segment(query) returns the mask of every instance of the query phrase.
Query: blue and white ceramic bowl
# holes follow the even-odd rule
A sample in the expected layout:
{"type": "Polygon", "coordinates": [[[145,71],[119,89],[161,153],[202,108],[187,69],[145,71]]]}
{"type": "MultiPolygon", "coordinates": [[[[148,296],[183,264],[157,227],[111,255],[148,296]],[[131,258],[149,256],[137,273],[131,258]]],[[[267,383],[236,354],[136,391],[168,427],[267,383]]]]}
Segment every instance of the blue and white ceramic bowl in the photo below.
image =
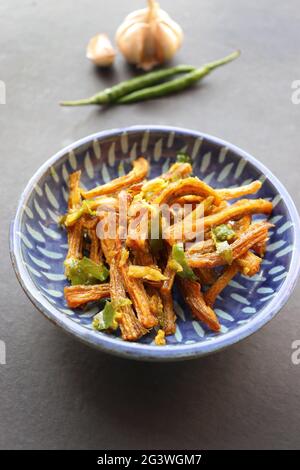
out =
{"type": "Polygon", "coordinates": [[[21,285],[34,304],[45,316],[80,340],[101,350],[130,358],[146,360],[174,360],[199,357],[224,348],[252,334],[275,316],[289,298],[299,275],[300,261],[300,225],[297,211],[287,191],[272,173],[253,157],[231,144],[202,133],[177,128],[152,126],[138,126],[101,132],[82,139],[61,151],[48,160],[31,179],[21,197],[15,218],[11,227],[11,251],[13,264],[21,285]],[[92,318],[99,309],[95,305],[86,310],[70,310],[64,301],[63,288],[69,283],[65,280],[63,263],[67,249],[67,234],[57,224],[59,215],[65,212],[67,207],[69,173],[81,168],[83,186],[89,188],[108,181],[128,171],[132,161],[141,154],[150,160],[152,177],[166,170],[175,159],[179,150],[191,154],[195,174],[215,187],[231,187],[248,183],[259,178],[263,183],[259,196],[273,201],[274,209],[270,220],[274,225],[260,274],[250,278],[240,275],[234,279],[217,300],[216,311],[222,326],[221,333],[210,332],[203,324],[193,319],[177,292],[175,305],[178,317],[176,335],[168,337],[168,345],[159,348],[153,344],[153,336],[149,335],[137,343],[130,343],[112,335],[94,331],[91,326],[92,318]]]}

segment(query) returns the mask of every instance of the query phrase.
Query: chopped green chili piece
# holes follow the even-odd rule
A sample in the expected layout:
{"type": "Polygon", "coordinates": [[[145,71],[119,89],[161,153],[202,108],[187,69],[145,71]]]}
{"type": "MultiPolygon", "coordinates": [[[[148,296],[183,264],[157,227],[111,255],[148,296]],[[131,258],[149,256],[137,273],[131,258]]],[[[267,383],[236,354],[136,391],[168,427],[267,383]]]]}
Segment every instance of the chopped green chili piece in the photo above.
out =
{"type": "Polygon", "coordinates": [[[183,245],[178,243],[178,244],[173,245],[172,250],[172,259],[182,267],[182,271],[177,271],[177,273],[180,277],[192,280],[197,280],[197,278],[192,269],[189,267],[185,257],[183,246],[183,245]]]}
{"type": "Polygon", "coordinates": [[[66,262],[66,270],[68,279],[70,280],[72,285],[87,285],[99,283],[99,281],[104,282],[107,278],[109,274],[109,270],[102,264],[98,264],[86,257],[84,257],[80,260],[76,260],[72,259],[66,262]]]}

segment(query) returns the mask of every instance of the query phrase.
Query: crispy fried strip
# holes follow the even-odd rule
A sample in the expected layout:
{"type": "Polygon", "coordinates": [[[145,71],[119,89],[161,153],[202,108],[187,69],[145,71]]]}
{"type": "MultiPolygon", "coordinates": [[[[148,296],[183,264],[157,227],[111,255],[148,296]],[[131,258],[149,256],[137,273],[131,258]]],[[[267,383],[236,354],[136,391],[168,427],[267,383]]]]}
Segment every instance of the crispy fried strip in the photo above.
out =
{"type": "Polygon", "coordinates": [[[81,259],[82,257],[83,234],[83,227],[81,221],[79,221],[73,226],[69,228],[68,229],[68,254],[67,252],[66,260],[75,259],[81,259]]]}
{"type": "Polygon", "coordinates": [[[170,292],[162,292],[161,295],[163,305],[163,309],[159,318],[159,320],[160,324],[166,335],[170,335],[175,333],[176,329],[176,315],[174,311],[172,293],[170,292]]]}
{"type": "Polygon", "coordinates": [[[239,267],[237,263],[233,263],[232,265],[227,267],[222,274],[211,286],[204,294],[204,298],[207,304],[212,308],[218,295],[224,290],[227,285],[239,271],[239,267]]]}
{"type": "Polygon", "coordinates": [[[238,265],[241,271],[245,276],[249,276],[249,277],[253,276],[259,272],[261,265],[262,260],[261,258],[250,251],[249,251],[235,261],[238,265]]]}
{"type": "Polygon", "coordinates": [[[168,227],[164,230],[163,237],[172,245],[177,242],[175,241],[188,240],[196,238],[197,229],[203,233],[203,221],[205,220],[205,216],[211,207],[213,202],[213,197],[207,197],[189,214],[181,220],[173,225],[168,227]]]}
{"type": "Polygon", "coordinates": [[[129,277],[128,272],[128,262],[120,267],[125,287],[126,290],[132,302],[137,314],[139,320],[145,328],[151,328],[156,325],[157,325],[158,321],[156,317],[151,312],[146,291],[145,290],[143,283],[141,280],[129,277]]]}
{"type": "Polygon", "coordinates": [[[162,191],[160,195],[155,198],[153,202],[159,205],[163,204],[167,204],[171,205],[174,200],[180,197],[188,195],[199,195],[205,197],[212,196],[216,204],[220,204],[221,199],[215,190],[204,182],[199,179],[192,177],[187,177],[189,178],[182,179],[176,182],[170,184],[162,191]]]}
{"type": "Polygon", "coordinates": [[[96,230],[91,228],[92,229],[88,229],[88,235],[90,239],[91,242],[90,247],[90,251],[89,255],[90,259],[96,263],[102,263],[103,260],[102,257],[101,247],[99,238],[97,237],[96,230]]]}
{"type": "Polygon", "coordinates": [[[161,175],[161,179],[162,178],[167,181],[171,181],[173,180],[185,178],[191,174],[192,172],[192,167],[190,163],[183,163],[177,162],[173,164],[172,164],[168,171],[161,175]]]}
{"type": "Polygon", "coordinates": [[[258,256],[262,258],[265,256],[267,244],[266,245],[266,241],[265,241],[258,243],[253,246],[253,249],[258,256]]]}
{"type": "MultiPolygon", "coordinates": [[[[261,199],[254,199],[250,200],[247,199],[238,201],[230,206],[227,207],[221,211],[203,218],[203,232],[215,226],[225,223],[234,218],[241,216],[259,213],[268,214],[272,211],[272,203],[268,201],[261,199]]],[[[176,229],[174,225],[165,231],[165,237],[172,246],[176,241],[176,237],[174,240],[174,233],[176,229]]],[[[190,237],[194,237],[196,225],[194,222],[191,233],[190,237]]],[[[185,240],[189,240],[189,234],[185,229],[184,237],[185,240]]]]}
{"type": "Polygon", "coordinates": [[[185,195],[187,196],[183,196],[179,197],[173,201],[174,204],[183,205],[187,204],[191,204],[193,205],[201,203],[203,201],[203,197],[202,196],[194,195],[185,195]]]}
{"type": "MultiPolygon", "coordinates": [[[[250,251],[249,251],[236,260],[241,272],[245,275],[250,277],[254,275],[259,271],[261,263],[261,259],[255,255],[250,251]]],[[[236,232],[236,238],[238,238],[242,235],[244,231],[248,229],[251,223],[252,218],[249,214],[234,222],[234,229],[236,232]]]]}
{"type": "Polygon", "coordinates": [[[191,255],[195,253],[196,254],[200,254],[209,253],[215,250],[215,246],[214,242],[210,237],[209,239],[194,243],[187,247],[187,253],[191,255]]]}
{"type": "Polygon", "coordinates": [[[67,303],[70,308],[77,308],[89,302],[97,301],[103,298],[110,298],[110,287],[108,283],[104,284],[94,285],[89,286],[85,285],[68,286],[64,288],[64,293],[67,303]]]}
{"type": "Polygon", "coordinates": [[[213,269],[203,268],[198,268],[200,269],[195,269],[195,273],[196,275],[199,279],[201,284],[207,285],[211,285],[215,283],[217,279],[217,277],[215,272],[213,269]]]}
{"type": "Polygon", "coordinates": [[[145,158],[141,157],[133,162],[133,168],[128,174],[115,179],[103,185],[97,187],[86,192],[81,192],[82,196],[86,199],[90,199],[96,197],[96,196],[112,194],[117,192],[143,180],[148,172],[149,166],[148,162],[145,158]]]}
{"type": "Polygon", "coordinates": [[[170,293],[172,289],[174,282],[176,274],[176,271],[170,266],[170,262],[172,259],[172,254],[171,250],[169,250],[168,261],[163,273],[166,278],[167,278],[162,284],[161,289],[161,293],[164,294],[170,293]]]}
{"type": "MultiPolygon", "coordinates": [[[[142,336],[147,333],[147,330],[144,328],[136,317],[130,304],[119,308],[121,315],[119,322],[123,340],[134,341],[138,339],[142,336]]],[[[126,294],[124,285],[122,275],[119,268],[117,259],[113,258],[110,265],[110,293],[112,301],[117,301],[122,298],[126,298],[126,294]]]]}
{"type": "Polygon", "coordinates": [[[154,287],[150,285],[146,286],[146,290],[148,298],[150,309],[152,313],[155,317],[159,318],[163,309],[162,301],[158,290],[154,287]]]}
{"type": "Polygon", "coordinates": [[[222,199],[227,200],[238,198],[247,195],[256,193],[260,189],[262,185],[261,181],[257,180],[256,180],[247,185],[242,186],[234,188],[229,188],[217,189],[217,193],[222,199]]]}
{"type": "MultiPolygon", "coordinates": [[[[82,245],[83,241],[82,239],[83,231],[83,227],[81,222],[77,222],[73,227],[68,228],[68,252],[65,260],[76,259],[80,259],[82,256],[82,245]]],[[[81,198],[79,185],[80,181],[81,171],[73,172],[69,177],[69,183],[70,187],[68,205],[68,210],[74,210],[79,206],[81,202],[81,198]]]]}
{"type": "Polygon", "coordinates": [[[71,210],[76,208],[80,206],[81,202],[81,196],[79,184],[80,184],[81,170],[74,172],[69,175],[69,192],[68,209],[71,210]]]}
{"type": "Polygon", "coordinates": [[[201,286],[198,282],[192,281],[185,279],[178,279],[179,285],[185,300],[191,311],[194,316],[205,323],[211,329],[214,331],[219,331],[221,327],[219,323],[218,319],[211,307],[207,305],[204,299],[203,295],[201,291],[201,286]]]}
{"type": "MultiPolygon", "coordinates": [[[[235,241],[231,244],[233,260],[237,259],[244,254],[254,245],[259,242],[266,240],[268,236],[268,229],[273,226],[267,222],[260,222],[251,225],[248,230],[243,233],[240,238],[235,241]]],[[[186,259],[190,267],[195,268],[201,268],[205,267],[210,268],[226,264],[223,257],[216,252],[205,254],[195,255],[197,254],[189,254],[187,251],[186,255],[186,259]]]]}

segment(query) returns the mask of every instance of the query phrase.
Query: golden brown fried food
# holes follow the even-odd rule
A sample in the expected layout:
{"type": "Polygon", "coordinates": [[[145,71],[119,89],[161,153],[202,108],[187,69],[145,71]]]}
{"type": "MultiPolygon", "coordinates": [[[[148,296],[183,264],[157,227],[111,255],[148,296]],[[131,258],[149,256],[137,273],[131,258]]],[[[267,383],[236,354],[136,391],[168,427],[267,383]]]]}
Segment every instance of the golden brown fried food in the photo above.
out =
{"type": "Polygon", "coordinates": [[[82,306],[88,303],[100,300],[104,298],[110,298],[110,287],[108,283],[104,284],[90,285],[82,285],[68,286],[64,288],[64,293],[67,303],[70,308],[77,308],[82,306]]]}
{"type": "Polygon", "coordinates": [[[145,158],[141,157],[133,162],[133,168],[128,174],[115,179],[110,182],[97,187],[89,191],[81,191],[82,196],[86,199],[90,199],[99,196],[103,195],[107,195],[119,192],[120,190],[125,189],[143,180],[146,176],[148,172],[149,168],[148,162],[145,158]]]}
{"type": "Polygon", "coordinates": [[[171,183],[163,190],[159,196],[155,198],[153,202],[158,205],[167,204],[171,205],[174,201],[180,197],[188,195],[198,195],[203,197],[207,197],[211,196],[214,198],[214,202],[217,204],[221,203],[221,199],[213,188],[206,184],[205,182],[194,177],[189,177],[184,179],[171,183]]]}
{"type": "Polygon", "coordinates": [[[261,181],[257,180],[256,180],[247,185],[242,186],[234,188],[230,188],[218,189],[217,192],[220,197],[224,200],[229,200],[245,196],[246,195],[252,194],[256,193],[260,189],[262,185],[261,181]]]}
{"type": "Polygon", "coordinates": [[[227,267],[222,274],[211,286],[204,294],[204,298],[207,304],[212,308],[214,304],[217,297],[225,288],[228,284],[238,272],[240,267],[238,265],[235,261],[232,265],[227,267]]]}
{"type": "MultiPolygon", "coordinates": [[[[254,245],[259,242],[266,240],[268,237],[268,230],[272,225],[267,222],[259,222],[251,225],[247,231],[238,239],[231,244],[232,254],[233,260],[239,258],[244,254],[254,245]]],[[[195,268],[211,268],[223,265],[227,263],[222,256],[216,252],[205,254],[195,255],[197,254],[189,254],[187,251],[186,255],[186,259],[190,267],[195,268]]]]}
{"type": "MultiPolygon", "coordinates": [[[[132,305],[125,305],[118,308],[119,317],[117,322],[119,323],[123,339],[129,341],[135,341],[148,332],[141,324],[135,315],[131,306],[132,305]]],[[[118,302],[122,299],[126,299],[126,294],[123,280],[122,276],[117,259],[113,258],[110,265],[110,295],[112,301],[118,302]]]]}
{"type": "Polygon", "coordinates": [[[185,279],[178,278],[178,282],[182,293],[187,304],[191,310],[192,314],[197,318],[202,321],[207,325],[214,331],[219,331],[221,327],[218,320],[216,315],[212,309],[206,303],[204,299],[203,295],[201,291],[201,285],[197,282],[185,279]]]}

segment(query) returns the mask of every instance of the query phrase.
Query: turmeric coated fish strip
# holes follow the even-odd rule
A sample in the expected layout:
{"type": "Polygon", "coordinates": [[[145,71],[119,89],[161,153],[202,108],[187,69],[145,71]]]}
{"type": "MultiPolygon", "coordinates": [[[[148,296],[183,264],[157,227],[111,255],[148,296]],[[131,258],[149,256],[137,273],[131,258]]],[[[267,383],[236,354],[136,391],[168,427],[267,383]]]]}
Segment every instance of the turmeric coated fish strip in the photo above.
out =
{"type": "MultiPolygon", "coordinates": [[[[131,306],[132,305],[124,305],[119,308],[120,318],[118,321],[121,329],[122,337],[124,340],[133,341],[137,340],[142,336],[148,332],[141,324],[135,315],[131,306]]],[[[126,298],[126,294],[124,285],[122,275],[119,268],[117,259],[115,258],[111,260],[110,269],[110,293],[112,301],[118,301],[123,298],[126,298]]]]}
{"type": "MultiPolygon", "coordinates": [[[[204,217],[202,222],[203,232],[211,228],[227,222],[230,220],[239,216],[261,213],[264,214],[269,214],[272,210],[272,203],[263,199],[244,199],[246,200],[241,200],[225,208],[221,211],[204,217]]],[[[165,233],[165,237],[171,245],[176,242],[176,238],[174,238],[174,234],[176,229],[175,225],[169,228],[165,233]]],[[[194,238],[194,234],[196,229],[196,224],[195,221],[191,228],[191,236],[186,230],[184,234],[184,240],[190,240],[194,238]]]]}
{"type": "Polygon", "coordinates": [[[199,234],[200,236],[204,234],[203,226],[203,222],[205,219],[205,215],[212,205],[213,197],[207,197],[189,214],[181,220],[173,225],[165,229],[163,235],[168,242],[173,245],[176,241],[189,240],[194,239],[199,234]]]}
{"type": "Polygon", "coordinates": [[[174,311],[173,301],[172,294],[171,292],[161,292],[162,303],[163,305],[163,309],[160,316],[159,317],[159,321],[162,328],[166,335],[170,335],[175,333],[176,329],[176,315],[174,311]]]}
{"type": "Polygon", "coordinates": [[[215,313],[211,308],[205,301],[203,295],[201,291],[201,285],[197,282],[185,279],[178,279],[179,285],[186,302],[192,312],[193,316],[204,322],[208,327],[214,331],[219,331],[221,327],[217,317],[215,313]]]}
{"type": "Polygon", "coordinates": [[[81,170],[74,172],[69,175],[69,192],[68,209],[71,210],[76,208],[80,206],[81,202],[81,195],[80,188],[79,183],[80,185],[81,170]]]}
{"type": "MultiPolygon", "coordinates": [[[[268,235],[268,229],[273,226],[267,222],[259,222],[251,225],[247,231],[238,239],[230,245],[232,250],[232,256],[233,260],[237,259],[248,251],[251,247],[257,243],[267,239],[268,235]]],[[[195,268],[204,268],[202,267],[210,268],[226,264],[226,262],[222,256],[216,252],[205,254],[195,255],[197,254],[189,254],[187,251],[186,255],[186,259],[190,267],[195,268]]]]}
{"type": "Polygon", "coordinates": [[[158,321],[151,311],[150,308],[147,295],[142,281],[138,279],[132,278],[128,275],[128,262],[122,266],[120,266],[125,288],[132,302],[137,314],[138,318],[142,325],[146,328],[151,328],[157,325],[158,321]]]}
{"type": "Polygon", "coordinates": [[[230,188],[218,189],[216,190],[218,194],[222,199],[227,200],[235,199],[240,197],[258,192],[262,185],[261,181],[257,180],[256,180],[247,185],[242,186],[234,188],[230,188]]]}
{"type": "Polygon", "coordinates": [[[133,184],[137,183],[143,180],[148,173],[149,165],[146,159],[141,157],[133,162],[133,168],[128,174],[115,179],[107,183],[97,187],[89,191],[83,192],[80,194],[86,199],[90,199],[98,196],[112,194],[129,187],[133,184]]]}
{"type": "Polygon", "coordinates": [[[239,266],[242,273],[246,276],[252,277],[253,276],[259,272],[261,265],[262,260],[261,258],[250,251],[249,251],[235,261],[239,266]]]}
{"type": "Polygon", "coordinates": [[[98,301],[104,298],[110,298],[110,287],[108,283],[103,284],[95,285],[82,285],[68,286],[64,288],[64,293],[67,303],[70,308],[77,308],[90,302],[98,301]]]}
{"type": "Polygon", "coordinates": [[[162,191],[160,195],[155,198],[153,202],[159,205],[163,204],[167,204],[171,205],[173,201],[180,197],[188,195],[199,195],[205,197],[212,196],[216,204],[220,204],[221,199],[215,190],[200,179],[193,177],[187,177],[189,178],[182,179],[176,182],[171,183],[162,191]]]}
{"type": "MultiPolygon", "coordinates": [[[[76,223],[76,224],[69,228],[67,232],[68,236],[68,252],[65,260],[80,259],[82,256],[82,245],[83,227],[81,222],[76,223]]],[[[81,171],[77,171],[69,175],[69,181],[70,189],[68,203],[68,209],[73,210],[80,206],[81,202],[80,187],[79,188],[80,181],[81,171]]]]}
{"type": "Polygon", "coordinates": [[[214,304],[217,297],[225,288],[228,284],[238,272],[239,271],[239,267],[237,263],[233,263],[232,265],[227,267],[220,277],[211,286],[204,294],[204,298],[207,304],[212,308],[214,304]]]}

